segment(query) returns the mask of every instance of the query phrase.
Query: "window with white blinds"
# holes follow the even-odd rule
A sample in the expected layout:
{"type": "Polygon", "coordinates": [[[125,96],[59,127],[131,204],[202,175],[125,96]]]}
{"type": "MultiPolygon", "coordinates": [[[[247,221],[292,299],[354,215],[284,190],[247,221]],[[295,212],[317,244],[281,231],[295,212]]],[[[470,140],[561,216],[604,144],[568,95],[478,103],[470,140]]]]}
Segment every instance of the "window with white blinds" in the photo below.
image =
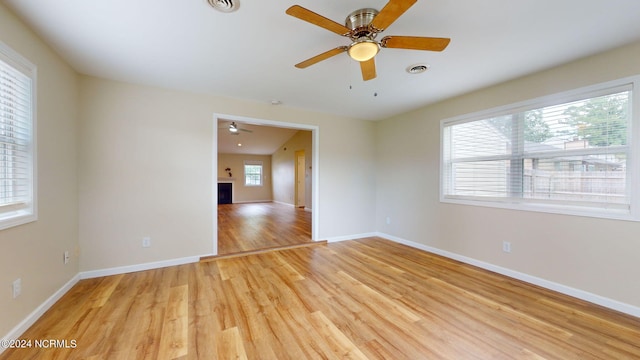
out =
{"type": "Polygon", "coordinates": [[[0,229],[22,224],[36,219],[34,166],[34,97],[35,67],[3,44],[0,43],[0,229]]]}
{"type": "Polygon", "coordinates": [[[555,96],[564,100],[555,102],[550,98],[518,104],[495,111],[443,121],[441,125],[442,154],[441,165],[441,201],[450,202],[607,217],[624,218],[631,216],[634,161],[632,146],[637,140],[632,137],[632,106],[634,82],[627,79],[626,83],[607,85],[555,96]]]}

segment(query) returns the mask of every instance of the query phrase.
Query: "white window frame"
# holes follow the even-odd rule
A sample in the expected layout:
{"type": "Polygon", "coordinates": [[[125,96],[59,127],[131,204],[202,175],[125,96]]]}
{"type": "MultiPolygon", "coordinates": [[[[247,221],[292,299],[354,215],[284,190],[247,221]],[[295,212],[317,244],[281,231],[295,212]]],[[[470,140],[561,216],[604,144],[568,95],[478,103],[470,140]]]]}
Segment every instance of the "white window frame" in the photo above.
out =
{"type": "Polygon", "coordinates": [[[25,194],[19,202],[0,206],[0,230],[32,222],[37,220],[37,188],[36,135],[36,119],[37,69],[35,65],[5,44],[0,41],[0,61],[9,66],[12,70],[21,74],[30,80],[30,114],[30,121],[31,125],[29,142],[25,154],[27,158],[27,189],[25,194]]]}
{"type": "Polygon", "coordinates": [[[633,76],[625,78],[585,87],[490,109],[441,120],[440,125],[440,202],[447,203],[531,211],[624,220],[640,221],[640,186],[636,186],[639,180],[640,166],[640,76],[633,76]],[[628,126],[627,188],[630,204],[629,209],[608,209],[597,207],[576,206],[565,204],[554,204],[532,201],[525,201],[519,202],[509,198],[504,201],[488,200],[480,198],[462,198],[448,197],[445,193],[445,186],[447,166],[445,161],[444,132],[446,127],[452,125],[497,117],[524,111],[551,106],[603,95],[611,94],[613,89],[625,89],[631,89],[630,104],[630,120],[628,126]]]}
{"type": "Polygon", "coordinates": [[[264,169],[263,162],[261,161],[244,161],[243,171],[244,179],[244,185],[254,187],[259,186],[263,186],[264,184],[264,169]],[[260,175],[260,183],[258,184],[251,184],[247,183],[247,176],[246,167],[248,166],[260,166],[261,170],[260,175]]]}

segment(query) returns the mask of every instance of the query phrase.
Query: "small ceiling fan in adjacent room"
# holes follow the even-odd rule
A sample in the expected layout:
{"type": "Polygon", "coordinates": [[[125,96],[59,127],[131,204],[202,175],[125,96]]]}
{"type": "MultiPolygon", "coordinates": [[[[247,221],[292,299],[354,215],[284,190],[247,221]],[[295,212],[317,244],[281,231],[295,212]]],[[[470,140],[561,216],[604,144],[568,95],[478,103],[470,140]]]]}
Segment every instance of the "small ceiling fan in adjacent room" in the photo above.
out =
{"type": "Polygon", "coordinates": [[[232,122],[225,126],[219,127],[219,129],[227,129],[230,134],[233,135],[239,135],[241,131],[242,132],[252,133],[254,131],[250,130],[241,128],[234,122],[232,122]]]}
{"type": "Polygon", "coordinates": [[[348,15],[344,26],[298,5],[292,6],[286,10],[287,14],[351,39],[351,44],[347,46],[340,46],[315,56],[295,65],[298,68],[305,68],[312,65],[344,52],[348,53],[350,57],[360,63],[363,81],[374,79],[376,75],[375,57],[381,48],[390,48],[435,51],[443,51],[448,45],[451,39],[445,38],[406,36],[386,36],[379,41],[375,40],[378,34],[382,32],[414,4],[418,0],[390,0],[380,11],[370,8],[359,9],[348,15]]]}

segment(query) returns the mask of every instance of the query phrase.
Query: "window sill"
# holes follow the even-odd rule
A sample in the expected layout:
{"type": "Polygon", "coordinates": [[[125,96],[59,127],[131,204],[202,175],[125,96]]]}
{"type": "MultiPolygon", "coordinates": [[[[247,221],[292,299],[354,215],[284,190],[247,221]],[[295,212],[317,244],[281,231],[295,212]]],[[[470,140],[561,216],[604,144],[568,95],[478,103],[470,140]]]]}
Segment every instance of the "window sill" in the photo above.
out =
{"type": "Polygon", "coordinates": [[[0,215],[0,230],[2,230],[21,225],[36,221],[38,216],[30,211],[22,210],[4,213],[0,215]]]}
{"type": "Polygon", "coordinates": [[[440,202],[444,203],[495,208],[522,211],[537,212],[564,215],[608,219],[614,220],[633,221],[640,221],[637,217],[633,215],[631,211],[620,209],[609,209],[588,207],[547,204],[523,203],[473,200],[441,197],[440,202]]]}

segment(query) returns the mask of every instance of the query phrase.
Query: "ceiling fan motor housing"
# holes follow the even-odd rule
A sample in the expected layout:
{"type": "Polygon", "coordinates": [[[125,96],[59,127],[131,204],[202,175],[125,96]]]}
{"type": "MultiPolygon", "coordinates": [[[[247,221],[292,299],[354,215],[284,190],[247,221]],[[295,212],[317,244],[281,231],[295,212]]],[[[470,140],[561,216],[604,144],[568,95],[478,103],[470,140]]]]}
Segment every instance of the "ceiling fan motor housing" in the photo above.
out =
{"type": "Polygon", "coordinates": [[[355,11],[348,15],[345,21],[345,26],[351,30],[349,35],[351,39],[356,40],[363,37],[367,37],[373,39],[377,35],[377,31],[374,30],[369,26],[375,17],[378,13],[377,9],[369,8],[363,8],[355,11]]]}

